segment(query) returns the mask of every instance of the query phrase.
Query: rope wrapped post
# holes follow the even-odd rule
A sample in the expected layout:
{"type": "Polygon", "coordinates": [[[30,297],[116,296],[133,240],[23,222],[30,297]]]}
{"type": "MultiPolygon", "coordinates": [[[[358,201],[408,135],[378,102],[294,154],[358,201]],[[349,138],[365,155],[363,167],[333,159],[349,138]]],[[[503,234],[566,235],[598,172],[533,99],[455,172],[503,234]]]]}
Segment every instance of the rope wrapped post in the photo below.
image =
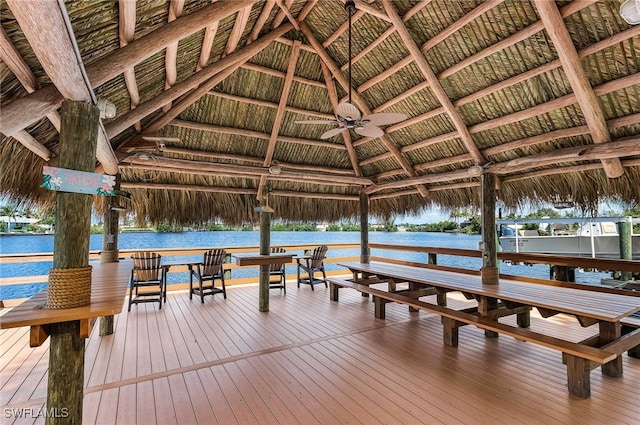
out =
{"type": "MultiPolygon", "coordinates": [[[[70,308],[89,304],[91,295],[91,268],[88,263],[89,253],[92,195],[77,193],[56,192],[56,208],[53,268],[49,274],[50,285],[47,302],[48,308],[70,308]]],[[[82,423],[85,342],[80,336],[80,321],[50,324],[50,344],[47,398],[46,406],[48,410],[67,413],[66,417],[47,416],[45,420],[46,425],[61,424],[77,424],[82,423]]],[[[59,167],[81,171],[95,171],[96,151],[99,122],[99,109],[92,104],[76,101],[65,101],[62,106],[61,115],[59,167]]]]}

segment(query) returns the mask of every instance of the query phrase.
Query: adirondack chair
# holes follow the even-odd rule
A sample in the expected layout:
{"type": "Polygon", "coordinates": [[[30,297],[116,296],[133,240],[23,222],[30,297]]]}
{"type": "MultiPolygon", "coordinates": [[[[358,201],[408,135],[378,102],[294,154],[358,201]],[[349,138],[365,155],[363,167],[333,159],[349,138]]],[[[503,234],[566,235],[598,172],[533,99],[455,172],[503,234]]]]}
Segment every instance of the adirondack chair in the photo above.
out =
{"type": "MultiPolygon", "coordinates": [[[[271,264],[269,271],[269,288],[274,289],[279,288],[283,290],[286,296],[286,270],[284,262],[279,264],[271,264]]],[[[271,253],[283,253],[287,251],[283,248],[279,247],[271,247],[271,253]]]]}
{"type": "Polygon", "coordinates": [[[328,248],[326,245],[322,245],[314,249],[314,250],[310,256],[306,257],[297,258],[298,272],[298,279],[297,286],[300,287],[300,283],[309,284],[314,291],[314,284],[324,283],[327,288],[326,276],[323,261],[325,259],[328,248]],[[322,279],[316,279],[314,273],[321,272],[323,277],[322,279]],[[305,271],[308,277],[300,278],[301,271],[305,271]]]}
{"type": "Polygon", "coordinates": [[[223,249],[213,249],[204,253],[204,258],[202,263],[198,263],[190,265],[190,282],[189,297],[191,300],[194,294],[199,296],[203,304],[205,295],[214,295],[221,292],[226,300],[226,292],[223,266],[226,256],[226,251],[223,249]],[[215,286],[216,280],[221,281],[221,286],[215,286]],[[198,286],[194,288],[194,278],[198,282],[198,286]]]}
{"type": "Polygon", "coordinates": [[[163,301],[166,301],[166,270],[161,264],[161,255],[153,252],[148,252],[137,252],[132,255],[133,263],[129,286],[130,291],[129,296],[128,311],[131,311],[131,305],[134,304],[148,302],[158,302],[161,310],[163,301]]]}

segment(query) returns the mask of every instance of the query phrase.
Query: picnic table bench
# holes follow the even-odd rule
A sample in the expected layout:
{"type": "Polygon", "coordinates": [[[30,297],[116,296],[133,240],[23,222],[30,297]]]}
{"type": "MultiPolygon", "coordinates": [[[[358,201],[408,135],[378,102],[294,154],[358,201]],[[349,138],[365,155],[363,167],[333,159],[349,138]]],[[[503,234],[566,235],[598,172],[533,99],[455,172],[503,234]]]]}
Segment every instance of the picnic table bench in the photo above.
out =
{"type": "Polygon", "coordinates": [[[482,284],[480,276],[430,269],[421,267],[379,262],[364,263],[348,262],[339,264],[351,270],[353,279],[329,278],[331,300],[338,301],[338,289],[351,288],[373,297],[376,318],[385,319],[385,304],[392,302],[408,305],[411,310],[426,310],[441,315],[444,343],[449,346],[458,347],[458,328],[465,325],[472,325],[485,330],[486,336],[496,336],[501,333],[523,341],[527,341],[560,351],[567,366],[568,389],[571,394],[583,398],[590,397],[590,371],[600,365],[607,376],[622,376],[622,353],[628,351],[631,356],[637,357],[640,343],[640,321],[629,317],[640,310],[640,297],[610,293],[594,292],[588,290],[502,279],[495,285],[482,284]],[[544,319],[562,313],[575,316],[582,327],[598,324],[598,334],[578,342],[543,334],[529,329],[531,308],[536,308],[544,319]],[[446,294],[453,291],[462,292],[467,299],[476,299],[477,306],[459,310],[447,307],[446,294]],[[516,326],[500,322],[499,318],[516,314],[516,326]],[[438,295],[436,303],[421,301],[421,296],[438,295]],[[410,284],[408,289],[396,290],[397,284],[403,282],[410,284]],[[370,286],[385,282],[388,286],[387,291],[370,286]]]}

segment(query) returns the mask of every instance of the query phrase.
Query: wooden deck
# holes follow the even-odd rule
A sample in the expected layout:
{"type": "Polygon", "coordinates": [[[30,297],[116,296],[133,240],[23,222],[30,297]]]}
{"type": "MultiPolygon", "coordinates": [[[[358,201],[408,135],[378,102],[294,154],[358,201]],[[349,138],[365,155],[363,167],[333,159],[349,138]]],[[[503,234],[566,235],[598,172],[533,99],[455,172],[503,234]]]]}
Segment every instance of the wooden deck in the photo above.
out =
{"type": "MultiPolygon", "coordinates": [[[[591,373],[592,397],[584,401],[566,393],[566,370],[557,351],[502,336],[496,339],[485,339],[483,331],[473,327],[460,328],[460,348],[444,347],[439,316],[424,313],[409,313],[405,306],[388,304],[384,322],[373,317],[373,302],[352,290],[344,289],[340,294],[340,303],[329,302],[329,290],[319,285],[315,291],[288,281],[288,295],[272,289],[268,314],[256,310],[258,286],[229,287],[227,300],[218,297],[189,301],[187,292],[170,293],[162,311],[154,304],[133,305],[131,313],[116,315],[115,334],[100,338],[95,330],[86,344],[84,423],[155,424],[440,424],[636,424],[640,422],[640,360],[623,355],[624,377],[610,379],[597,370],[591,373]],[[529,368],[526,374],[519,373],[524,362],[529,368]]],[[[44,417],[34,418],[45,403],[48,344],[29,349],[29,328],[5,329],[0,334],[0,385],[1,423],[44,423],[44,417]],[[14,419],[18,413],[31,417],[14,419]]],[[[536,326],[547,326],[550,334],[564,335],[570,333],[576,342],[594,333],[592,328],[582,328],[570,317],[561,315],[542,321],[532,312],[536,326]]],[[[465,306],[469,301],[450,295],[449,304],[465,306]]]]}

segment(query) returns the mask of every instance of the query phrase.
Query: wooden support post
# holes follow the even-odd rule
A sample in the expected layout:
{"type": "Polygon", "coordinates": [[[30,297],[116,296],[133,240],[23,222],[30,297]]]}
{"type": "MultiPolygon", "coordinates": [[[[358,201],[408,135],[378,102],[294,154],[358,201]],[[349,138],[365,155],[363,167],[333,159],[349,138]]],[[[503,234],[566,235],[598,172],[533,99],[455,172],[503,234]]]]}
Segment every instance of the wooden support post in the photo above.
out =
{"type": "MultiPolygon", "coordinates": [[[[599,344],[604,345],[618,339],[622,335],[621,324],[618,322],[605,322],[601,321],[599,324],[599,344]]],[[[615,359],[602,365],[601,369],[604,374],[608,376],[615,377],[622,376],[623,372],[622,356],[617,356],[615,359]]]]}
{"type": "MultiPolygon", "coordinates": [[[[119,210],[112,208],[120,206],[117,202],[115,197],[109,197],[106,209],[104,215],[104,225],[102,250],[100,256],[101,263],[105,263],[118,262],[119,252],[118,248],[119,220],[119,210]]],[[[105,316],[100,318],[99,331],[99,335],[102,336],[113,334],[114,330],[114,316],[105,316]]],[[[120,188],[120,173],[116,177],[116,183],[114,187],[118,191],[120,188]]]]}
{"type": "Polygon", "coordinates": [[[443,341],[445,345],[452,347],[457,347],[459,343],[459,330],[458,332],[459,323],[454,319],[445,317],[441,317],[441,321],[443,325],[443,341]]]}
{"type": "Polygon", "coordinates": [[[590,397],[590,361],[573,355],[567,355],[566,359],[568,386],[569,393],[580,398],[585,399],[590,397]]]}
{"type": "Polygon", "coordinates": [[[481,271],[482,281],[483,284],[498,284],[499,280],[499,273],[497,265],[496,228],[496,219],[495,215],[496,201],[496,174],[486,173],[481,176],[482,200],[482,208],[481,212],[482,218],[482,255],[483,263],[481,271]]]}
{"type": "Polygon", "coordinates": [[[360,262],[365,263],[370,263],[370,251],[368,237],[369,201],[369,195],[363,192],[360,192],[360,227],[361,245],[361,249],[360,262]]]}
{"type": "MultiPolygon", "coordinates": [[[[259,312],[265,312],[269,311],[269,274],[270,264],[264,264],[259,266],[259,312]]],[[[271,213],[262,211],[264,212],[260,212],[260,255],[270,255],[270,237],[271,213]]]]}
{"type": "Polygon", "coordinates": [[[373,297],[374,307],[374,314],[376,318],[384,320],[386,316],[386,311],[385,306],[387,301],[384,299],[380,297],[378,297],[374,295],[373,297]]]}
{"type": "Polygon", "coordinates": [[[550,270],[550,279],[553,280],[568,282],[575,282],[575,269],[567,266],[563,266],[553,265],[550,270]]]}
{"type": "MultiPolygon", "coordinates": [[[[627,260],[632,260],[632,224],[630,216],[628,221],[620,222],[618,224],[619,241],[620,249],[620,258],[627,260]]],[[[622,271],[619,278],[623,281],[631,280],[633,274],[629,271],[622,271]]]]}
{"type": "MultiPolygon", "coordinates": [[[[45,420],[46,425],[61,424],[82,424],[83,389],[84,383],[84,359],[85,345],[80,336],[80,321],[51,324],[49,331],[51,336],[47,396],[47,409],[56,412],[67,412],[68,415],[48,415],[45,420]]],[[[53,267],[57,269],[65,269],[86,267],[88,263],[92,196],[84,194],[57,192],[56,197],[56,207],[53,267]]],[[[62,106],[61,119],[59,167],[83,171],[91,171],[95,170],[97,138],[99,125],[99,111],[97,107],[83,102],[65,101],[62,106]]]]}

